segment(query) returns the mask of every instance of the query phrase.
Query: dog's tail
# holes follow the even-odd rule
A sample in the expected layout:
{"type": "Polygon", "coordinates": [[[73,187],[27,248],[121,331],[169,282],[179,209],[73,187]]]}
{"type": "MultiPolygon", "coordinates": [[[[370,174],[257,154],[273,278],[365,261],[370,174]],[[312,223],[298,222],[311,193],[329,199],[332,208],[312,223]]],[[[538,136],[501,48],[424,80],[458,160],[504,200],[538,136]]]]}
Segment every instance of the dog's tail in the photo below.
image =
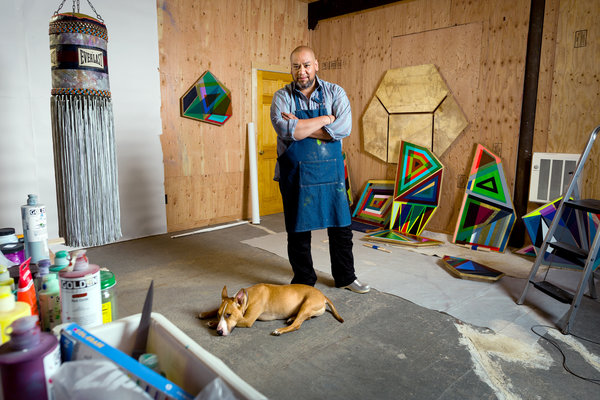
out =
{"type": "Polygon", "coordinates": [[[335,307],[331,301],[326,297],[325,296],[326,304],[330,306],[329,307],[333,315],[339,322],[343,323],[344,321],[344,320],[337,311],[335,307]]]}

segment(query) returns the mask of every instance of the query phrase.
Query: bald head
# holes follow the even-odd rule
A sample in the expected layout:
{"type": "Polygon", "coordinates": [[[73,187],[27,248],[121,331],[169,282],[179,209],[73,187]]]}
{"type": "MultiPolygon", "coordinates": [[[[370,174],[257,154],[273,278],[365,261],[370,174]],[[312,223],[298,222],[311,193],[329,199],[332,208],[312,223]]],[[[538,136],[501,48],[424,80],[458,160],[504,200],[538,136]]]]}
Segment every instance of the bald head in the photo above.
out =
{"type": "Polygon", "coordinates": [[[304,46],[300,46],[295,48],[290,55],[291,71],[292,76],[298,88],[303,91],[305,90],[311,92],[315,84],[315,79],[318,68],[318,62],[315,57],[314,51],[310,47],[304,46]]]}
{"type": "Polygon", "coordinates": [[[297,47],[291,52],[290,57],[290,61],[291,63],[293,59],[295,54],[302,52],[305,52],[309,54],[313,59],[313,60],[316,59],[314,52],[311,48],[307,46],[302,45],[297,47]]]}

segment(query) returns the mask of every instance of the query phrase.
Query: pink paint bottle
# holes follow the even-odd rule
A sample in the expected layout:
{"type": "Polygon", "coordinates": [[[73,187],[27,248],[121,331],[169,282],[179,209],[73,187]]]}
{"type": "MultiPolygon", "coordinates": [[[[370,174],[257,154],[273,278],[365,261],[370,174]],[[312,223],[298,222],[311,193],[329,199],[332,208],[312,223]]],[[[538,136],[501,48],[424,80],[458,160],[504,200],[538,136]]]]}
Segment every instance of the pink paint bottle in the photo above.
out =
{"type": "Polygon", "coordinates": [[[52,376],[60,366],[60,349],[56,337],[49,333],[41,332],[37,316],[29,316],[15,320],[8,329],[10,337],[9,341],[0,346],[0,375],[1,379],[0,398],[5,400],[32,399],[40,399],[44,400],[52,398],[50,380],[52,376]]]}
{"type": "Polygon", "coordinates": [[[62,270],[59,273],[60,286],[61,318],[63,323],[69,323],[74,322],[85,328],[97,326],[103,324],[102,315],[102,308],[101,285],[99,266],[89,263],[84,249],[78,253],[72,271],[62,270]]]}

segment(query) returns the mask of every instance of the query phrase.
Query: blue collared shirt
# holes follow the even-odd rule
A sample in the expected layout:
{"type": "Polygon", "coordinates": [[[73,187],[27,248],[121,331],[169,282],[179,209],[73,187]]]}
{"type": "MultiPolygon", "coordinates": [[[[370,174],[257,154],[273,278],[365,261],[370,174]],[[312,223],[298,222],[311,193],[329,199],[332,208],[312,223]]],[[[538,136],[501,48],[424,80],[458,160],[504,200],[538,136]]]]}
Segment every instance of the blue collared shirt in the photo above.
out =
{"type": "MultiPolygon", "coordinates": [[[[318,109],[320,105],[316,101],[318,91],[322,92],[324,105],[329,115],[334,115],[336,118],[334,122],[323,127],[324,130],[331,136],[333,140],[340,140],[347,136],[351,133],[352,125],[352,120],[350,103],[344,89],[340,86],[320,79],[315,76],[316,84],[316,88],[309,99],[296,88],[294,82],[287,85],[274,94],[270,110],[270,115],[272,124],[278,136],[277,141],[277,153],[280,157],[295,139],[294,134],[298,120],[294,119],[285,121],[280,113],[284,112],[293,114],[296,110],[296,105],[293,97],[293,93],[298,96],[301,109],[306,110],[318,109]]],[[[279,164],[277,163],[275,169],[275,173],[274,180],[279,181],[279,164]]]]}

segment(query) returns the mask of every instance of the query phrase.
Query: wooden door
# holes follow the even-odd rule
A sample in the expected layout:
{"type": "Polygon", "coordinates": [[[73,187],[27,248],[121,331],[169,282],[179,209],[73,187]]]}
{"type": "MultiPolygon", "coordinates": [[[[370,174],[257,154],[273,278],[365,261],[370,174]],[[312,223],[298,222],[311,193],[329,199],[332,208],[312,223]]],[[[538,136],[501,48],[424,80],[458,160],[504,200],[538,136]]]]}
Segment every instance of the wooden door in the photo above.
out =
{"type": "Polygon", "coordinates": [[[272,126],[270,118],[270,108],[274,93],[279,89],[292,81],[291,74],[267,71],[257,70],[257,159],[259,202],[260,215],[268,215],[283,212],[283,208],[281,196],[279,189],[278,183],[273,180],[274,171],[277,159],[277,136],[272,126]]]}

